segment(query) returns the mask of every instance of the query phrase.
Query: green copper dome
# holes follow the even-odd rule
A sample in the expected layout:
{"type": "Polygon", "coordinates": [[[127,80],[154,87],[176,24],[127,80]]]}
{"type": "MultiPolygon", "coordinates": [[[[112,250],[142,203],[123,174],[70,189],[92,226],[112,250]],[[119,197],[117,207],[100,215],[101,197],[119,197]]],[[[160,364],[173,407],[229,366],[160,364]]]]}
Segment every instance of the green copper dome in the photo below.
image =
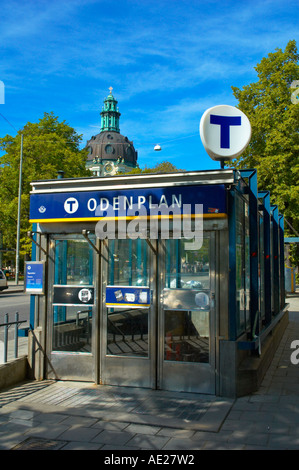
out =
{"type": "Polygon", "coordinates": [[[117,100],[113,97],[112,92],[112,87],[110,87],[110,93],[104,101],[103,108],[101,114],[101,132],[107,131],[120,132],[119,125],[119,121],[120,113],[117,106],[117,100]]]}

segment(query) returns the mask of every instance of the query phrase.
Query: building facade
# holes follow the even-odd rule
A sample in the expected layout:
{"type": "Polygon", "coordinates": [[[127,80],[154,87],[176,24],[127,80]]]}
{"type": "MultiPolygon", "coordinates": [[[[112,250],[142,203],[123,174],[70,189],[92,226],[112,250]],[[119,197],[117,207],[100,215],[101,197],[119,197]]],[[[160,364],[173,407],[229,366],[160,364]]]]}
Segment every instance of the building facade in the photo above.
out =
{"type": "Polygon", "coordinates": [[[30,217],[33,227],[33,260],[43,272],[33,276],[37,269],[36,264],[26,264],[26,291],[31,293],[30,344],[29,360],[35,379],[80,380],[103,384],[211,394],[234,397],[256,390],[288,321],[284,289],[283,218],[276,206],[270,204],[269,191],[257,191],[257,170],[226,169],[165,174],[148,174],[83,178],[32,182],[30,217]],[[182,213],[183,207],[190,207],[189,231],[194,229],[198,213],[198,203],[201,208],[201,239],[192,241],[184,232],[174,238],[176,217],[183,228],[186,214],[182,213]],[[166,238],[162,228],[166,221],[170,235],[166,238]],[[149,220],[155,222],[154,227],[148,226],[149,220]],[[132,212],[134,204],[138,212],[132,212]]]}
{"type": "Polygon", "coordinates": [[[133,142],[128,139],[128,137],[124,136],[120,133],[119,120],[121,114],[117,106],[118,103],[112,94],[112,89],[110,86],[110,93],[104,102],[101,114],[101,124],[100,133],[92,137],[87,143],[87,147],[89,151],[86,166],[91,172],[93,176],[112,176],[121,173],[129,172],[133,169],[138,167],[137,162],[137,152],[134,147],[133,142]]]}

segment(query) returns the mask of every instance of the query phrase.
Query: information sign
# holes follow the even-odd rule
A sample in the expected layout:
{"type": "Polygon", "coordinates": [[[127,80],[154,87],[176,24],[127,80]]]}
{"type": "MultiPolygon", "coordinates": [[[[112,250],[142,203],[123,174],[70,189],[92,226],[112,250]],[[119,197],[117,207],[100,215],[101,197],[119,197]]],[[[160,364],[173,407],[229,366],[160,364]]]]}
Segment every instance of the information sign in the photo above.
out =
{"type": "Polygon", "coordinates": [[[89,306],[94,305],[94,287],[90,286],[86,286],[80,285],[81,286],[59,285],[54,285],[53,305],[65,305],[78,306],[87,305],[89,306]]]}
{"type": "Polygon", "coordinates": [[[148,308],[150,305],[150,291],[149,287],[131,286],[106,286],[106,307],[123,307],[148,308]]]}
{"type": "Polygon", "coordinates": [[[25,263],[25,292],[35,294],[44,294],[45,274],[45,261],[31,261],[25,263]]]}
{"type": "Polygon", "coordinates": [[[144,209],[149,217],[155,209],[179,208],[184,214],[184,207],[190,207],[190,214],[196,214],[195,205],[202,204],[203,215],[210,214],[213,207],[216,214],[227,214],[225,186],[220,184],[204,185],[133,189],[87,191],[67,193],[53,193],[31,194],[30,199],[30,221],[39,223],[46,222],[55,222],[96,221],[101,219],[110,207],[115,217],[126,218],[129,211],[131,217],[137,215],[131,211],[144,209]]]}

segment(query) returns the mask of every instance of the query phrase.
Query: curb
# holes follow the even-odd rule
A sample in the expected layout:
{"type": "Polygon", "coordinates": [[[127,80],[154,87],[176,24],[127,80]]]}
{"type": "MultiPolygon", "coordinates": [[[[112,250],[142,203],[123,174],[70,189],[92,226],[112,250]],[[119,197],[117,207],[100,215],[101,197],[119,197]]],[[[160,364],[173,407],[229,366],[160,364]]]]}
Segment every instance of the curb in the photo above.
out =
{"type": "Polygon", "coordinates": [[[25,293],[23,294],[27,293],[24,291],[24,286],[8,286],[8,289],[7,289],[4,291],[1,292],[8,294],[11,293],[25,293]]]}

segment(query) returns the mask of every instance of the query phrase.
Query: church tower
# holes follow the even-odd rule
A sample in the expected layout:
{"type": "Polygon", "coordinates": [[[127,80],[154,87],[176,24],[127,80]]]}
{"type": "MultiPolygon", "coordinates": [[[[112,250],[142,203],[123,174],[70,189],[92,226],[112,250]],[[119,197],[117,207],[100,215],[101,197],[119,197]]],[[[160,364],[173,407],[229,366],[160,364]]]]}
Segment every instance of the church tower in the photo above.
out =
{"type": "Polygon", "coordinates": [[[109,96],[105,99],[101,114],[101,132],[108,131],[112,131],[120,133],[119,124],[119,118],[121,114],[118,109],[117,104],[118,103],[115,99],[112,94],[112,87],[109,87],[110,92],[109,96]]]}
{"type": "Polygon", "coordinates": [[[137,162],[137,152],[134,147],[132,142],[126,137],[120,134],[119,119],[121,114],[118,109],[117,105],[118,103],[112,94],[112,87],[109,87],[110,93],[105,100],[101,113],[101,124],[100,133],[94,136],[87,142],[87,146],[89,153],[87,158],[86,167],[91,171],[94,176],[112,176],[119,172],[124,173],[138,167],[137,162]]]}

